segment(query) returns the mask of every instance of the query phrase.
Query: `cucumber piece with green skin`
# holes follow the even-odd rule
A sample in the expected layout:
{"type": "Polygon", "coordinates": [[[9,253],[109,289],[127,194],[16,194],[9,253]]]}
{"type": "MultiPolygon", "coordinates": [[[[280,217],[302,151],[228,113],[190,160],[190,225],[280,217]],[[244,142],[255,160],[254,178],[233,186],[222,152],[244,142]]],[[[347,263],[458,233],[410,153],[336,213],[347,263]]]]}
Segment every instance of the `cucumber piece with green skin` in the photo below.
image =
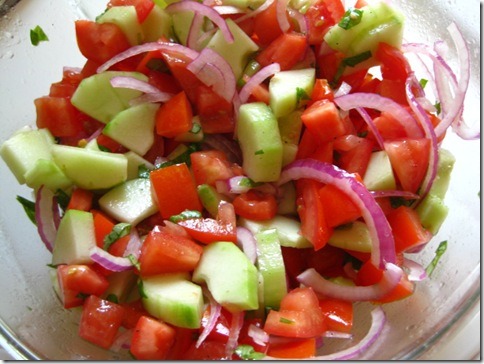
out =
{"type": "Polygon", "coordinates": [[[304,97],[311,95],[315,81],[315,68],[305,68],[296,70],[282,71],[275,74],[271,79],[269,83],[269,94],[270,106],[274,114],[277,118],[284,117],[288,115],[300,107],[300,103],[304,97]]]}
{"type": "Polygon", "coordinates": [[[278,126],[277,120],[269,107],[265,104],[260,102],[243,104],[239,110],[237,125],[237,132],[243,156],[243,168],[249,178],[256,182],[270,182],[277,181],[280,175],[282,166],[283,148],[278,126]]]}
{"type": "Polygon", "coordinates": [[[156,167],[151,163],[139,155],[132,151],[127,151],[129,152],[124,153],[128,163],[127,180],[131,180],[135,179],[139,177],[139,170],[140,166],[145,166],[147,169],[152,170],[156,167]]]}
{"type": "Polygon", "coordinates": [[[203,184],[198,186],[197,187],[197,192],[203,207],[206,209],[213,218],[216,218],[218,214],[218,209],[219,203],[225,199],[214,187],[207,184],[203,184]]]}
{"type": "Polygon", "coordinates": [[[298,150],[298,145],[302,129],[302,122],[301,118],[302,112],[301,110],[297,110],[285,116],[278,118],[278,122],[281,139],[283,143],[283,158],[282,165],[284,166],[294,161],[298,150]]]}
{"type": "Polygon", "coordinates": [[[0,155],[7,165],[19,183],[20,184],[26,183],[25,174],[36,166],[37,160],[41,159],[52,160],[51,150],[51,146],[55,144],[54,138],[48,129],[42,129],[34,130],[28,127],[19,130],[3,143],[0,149],[0,155]]]}
{"type": "Polygon", "coordinates": [[[194,17],[195,16],[193,11],[179,11],[171,15],[172,19],[173,29],[175,35],[181,44],[186,46],[188,37],[190,30],[191,25],[194,17]]]}
{"type": "Polygon", "coordinates": [[[103,195],[99,200],[99,204],[102,210],[112,217],[119,221],[135,225],[144,219],[157,212],[158,208],[152,194],[150,180],[145,178],[139,178],[127,181],[113,188],[103,195]]]}
{"type": "Polygon", "coordinates": [[[155,130],[156,115],[159,105],[152,103],[147,103],[130,107],[120,112],[110,121],[105,126],[102,133],[108,136],[128,149],[140,155],[145,155],[155,142],[155,130]]]}
{"type": "Polygon", "coordinates": [[[196,283],[206,283],[215,300],[224,307],[231,312],[237,312],[249,310],[254,310],[258,308],[258,272],[256,267],[252,264],[244,253],[234,244],[230,242],[214,242],[204,247],[202,256],[198,265],[193,273],[192,280],[196,283]]]}
{"type": "Polygon", "coordinates": [[[279,308],[281,300],[287,293],[286,272],[282,254],[281,247],[276,229],[271,229],[258,232],[254,235],[257,245],[258,256],[257,261],[258,268],[263,280],[263,301],[265,307],[279,308]]]}
{"type": "Polygon", "coordinates": [[[52,265],[67,264],[89,264],[93,262],[90,256],[90,249],[96,246],[94,227],[94,221],[92,213],[73,209],[68,209],[61,220],[56,237],[52,253],[52,265]]]}
{"type": "Polygon", "coordinates": [[[114,272],[106,277],[109,282],[109,286],[102,296],[102,298],[107,299],[111,298],[111,296],[114,296],[118,302],[126,302],[127,299],[132,290],[135,286],[137,281],[137,276],[132,269],[126,271],[118,272],[114,272]]]}
{"type": "Polygon", "coordinates": [[[35,190],[39,188],[43,185],[50,190],[54,192],[58,190],[58,189],[65,190],[72,186],[73,182],[66,176],[53,160],[47,159],[38,159],[33,167],[28,170],[24,175],[27,185],[35,190]]]}
{"type": "Polygon", "coordinates": [[[393,171],[390,160],[386,151],[379,151],[373,152],[370,158],[367,169],[364,176],[363,181],[368,190],[392,190],[396,189],[396,183],[393,171]]]}
{"type": "Polygon", "coordinates": [[[341,227],[334,230],[328,241],[329,245],[343,249],[347,249],[360,252],[364,252],[368,253],[371,252],[372,241],[367,225],[363,222],[359,221],[355,221],[348,226],[341,227]]]}
{"type": "Polygon", "coordinates": [[[119,76],[132,77],[147,82],[148,78],[144,74],[137,72],[107,71],[105,72],[93,75],[82,80],[71,98],[71,102],[76,108],[97,120],[106,124],[115,116],[120,112],[130,107],[130,100],[141,95],[142,91],[124,88],[114,88],[109,81],[114,77],[119,76]]]}
{"type": "Polygon", "coordinates": [[[143,42],[144,38],[143,30],[138,20],[136,9],[133,5],[127,6],[112,6],[95,20],[99,23],[111,23],[117,25],[123,32],[131,46],[139,45],[143,42]]]}
{"type": "Polygon", "coordinates": [[[428,194],[415,209],[419,216],[423,227],[430,231],[434,236],[438,231],[445,220],[448,214],[448,208],[444,203],[444,199],[449,185],[451,173],[455,162],[455,157],[448,150],[440,148],[439,151],[439,160],[437,170],[437,175],[428,194]]]}
{"type": "Polygon", "coordinates": [[[144,43],[153,42],[158,40],[163,37],[170,39],[172,36],[172,29],[173,25],[171,16],[161,7],[157,5],[155,5],[141,25],[142,30],[144,37],[144,43]]]}
{"type": "Polygon", "coordinates": [[[104,189],[110,188],[127,180],[127,160],[124,155],[69,146],[63,145],[53,145],[51,149],[54,161],[68,178],[73,181],[73,183],[82,188],[91,190],[104,189]]]}
{"type": "Polygon", "coordinates": [[[331,27],[326,34],[324,38],[328,45],[333,49],[344,53],[346,57],[353,57],[369,50],[373,56],[379,42],[384,42],[398,48],[401,46],[403,36],[404,16],[400,11],[383,1],[377,1],[369,4],[361,8],[362,13],[361,22],[347,29],[342,28],[337,24],[331,27]]]}
{"type": "Polygon", "coordinates": [[[313,246],[307,239],[300,234],[301,225],[298,220],[279,215],[276,215],[273,219],[262,221],[257,221],[244,218],[238,218],[238,225],[247,228],[254,235],[262,231],[275,229],[281,246],[296,248],[308,248],[313,246]]]}
{"type": "Polygon", "coordinates": [[[202,290],[200,286],[190,281],[190,274],[178,273],[173,274],[162,274],[144,278],[142,280],[142,291],[143,289],[142,301],[144,306],[149,313],[163,321],[178,327],[196,329],[200,327],[204,306],[202,290]]]}
{"type": "Polygon", "coordinates": [[[221,30],[219,29],[210,40],[206,46],[206,47],[214,50],[224,58],[231,67],[237,80],[241,77],[246,66],[250,58],[259,48],[257,45],[235,22],[230,19],[226,19],[227,25],[234,38],[233,43],[228,43],[225,38],[221,30]]]}

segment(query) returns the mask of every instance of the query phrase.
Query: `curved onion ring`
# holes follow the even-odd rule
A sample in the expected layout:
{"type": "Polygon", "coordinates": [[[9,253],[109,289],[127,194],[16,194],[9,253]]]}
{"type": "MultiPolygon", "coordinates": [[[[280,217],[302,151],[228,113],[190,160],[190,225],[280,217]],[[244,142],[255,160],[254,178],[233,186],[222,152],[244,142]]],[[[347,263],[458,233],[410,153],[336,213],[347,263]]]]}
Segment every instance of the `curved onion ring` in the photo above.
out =
{"type": "Polygon", "coordinates": [[[246,103],[249,97],[252,93],[255,87],[263,82],[267,78],[272,76],[276,73],[280,72],[280,65],[277,63],[273,63],[264,67],[252,76],[242,88],[239,93],[240,100],[241,104],[246,103]]]}
{"type": "Polygon", "coordinates": [[[251,263],[255,264],[257,257],[257,244],[255,239],[252,233],[246,228],[239,226],[236,228],[237,238],[237,245],[241,248],[248,258],[251,263]]]}
{"type": "Polygon", "coordinates": [[[119,272],[131,269],[133,268],[133,264],[128,258],[115,256],[102,249],[97,246],[95,246],[90,249],[90,258],[95,262],[99,264],[110,271],[119,272]]]}
{"type": "Polygon", "coordinates": [[[38,190],[36,194],[35,205],[35,218],[39,235],[42,241],[50,252],[53,251],[55,239],[57,234],[57,229],[54,220],[55,195],[51,190],[42,185],[38,190]]]}
{"type": "Polygon", "coordinates": [[[375,301],[380,299],[397,286],[404,274],[401,268],[396,265],[391,263],[387,263],[381,280],[376,284],[369,286],[348,286],[335,283],[324,278],[313,268],[309,268],[297,276],[297,280],[306,286],[312,287],[315,291],[327,297],[341,299],[352,302],[361,301],[375,301]]]}
{"type": "Polygon", "coordinates": [[[308,178],[333,185],[344,192],[359,208],[368,226],[372,242],[371,260],[374,265],[383,269],[386,263],[395,263],[396,259],[394,241],[391,228],[382,210],[366,187],[351,174],[331,164],[311,159],[301,159],[291,163],[284,168],[277,185],[281,185],[291,180],[296,180],[302,178],[308,178]]]}
{"type": "Polygon", "coordinates": [[[208,289],[204,288],[203,291],[204,295],[209,299],[210,310],[210,314],[207,323],[199,337],[196,342],[195,347],[198,348],[205,340],[210,333],[214,328],[220,315],[222,306],[214,299],[212,295],[208,289]]]}

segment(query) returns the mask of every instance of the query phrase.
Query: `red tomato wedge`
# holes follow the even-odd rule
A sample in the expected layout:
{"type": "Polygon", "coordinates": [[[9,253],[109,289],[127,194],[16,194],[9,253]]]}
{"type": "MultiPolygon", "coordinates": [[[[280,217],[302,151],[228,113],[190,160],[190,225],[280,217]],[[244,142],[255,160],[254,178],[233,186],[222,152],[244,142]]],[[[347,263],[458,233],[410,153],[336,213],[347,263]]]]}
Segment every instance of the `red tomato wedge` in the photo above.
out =
{"type": "Polygon", "coordinates": [[[168,355],[170,350],[174,343],[176,332],[174,328],[163,322],[154,318],[142,316],[138,321],[134,329],[131,341],[130,350],[134,357],[139,360],[164,360],[168,355]]]}

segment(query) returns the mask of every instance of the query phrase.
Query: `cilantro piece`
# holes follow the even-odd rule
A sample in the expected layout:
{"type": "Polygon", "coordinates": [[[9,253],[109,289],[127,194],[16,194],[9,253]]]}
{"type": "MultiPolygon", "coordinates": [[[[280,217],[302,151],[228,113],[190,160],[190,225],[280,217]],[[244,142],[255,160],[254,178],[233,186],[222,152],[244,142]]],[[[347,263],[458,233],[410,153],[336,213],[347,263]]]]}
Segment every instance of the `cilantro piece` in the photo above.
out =
{"type": "Polygon", "coordinates": [[[137,285],[139,293],[141,298],[148,298],[148,297],[145,292],[144,289],[143,285],[143,281],[140,279],[139,278],[137,285]]]}
{"type": "Polygon", "coordinates": [[[419,82],[419,83],[423,90],[424,87],[425,89],[426,84],[427,86],[428,80],[426,79],[421,79],[419,82]]]}
{"type": "Polygon", "coordinates": [[[372,54],[371,51],[366,51],[351,57],[343,58],[342,63],[346,66],[354,67],[358,64],[370,58],[371,58],[372,54]]]}
{"type": "Polygon", "coordinates": [[[64,191],[60,189],[59,189],[55,192],[55,196],[57,200],[57,202],[63,211],[65,211],[66,210],[70,200],[70,196],[64,191]]]}
{"type": "Polygon", "coordinates": [[[390,204],[393,209],[395,209],[401,206],[410,206],[416,201],[413,199],[408,199],[401,197],[397,196],[394,196],[390,197],[390,204]]]}
{"type": "Polygon", "coordinates": [[[138,166],[138,176],[139,178],[143,178],[147,179],[151,176],[150,175],[151,170],[145,165],[143,164],[138,166]]]}
{"type": "Polygon", "coordinates": [[[49,40],[47,36],[43,30],[38,24],[35,28],[30,30],[30,36],[31,44],[35,46],[36,46],[42,41],[47,41],[49,40]]]}
{"type": "Polygon", "coordinates": [[[437,114],[440,114],[441,112],[441,103],[439,102],[437,102],[434,106],[437,112],[437,114]]]}
{"type": "Polygon", "coordinates": [[[254,349],[251,345],[239,345],[235,350],[235,354],[237,354],[241,359],[246,360],[258,360],[262,359],[265,355],[263,353],[257,352],[254,349]]]}
{"type": "Polygon", "coordinates": [[[184,163],[188,166],[192,165],[191,164],[190,155],[194,152],[201,150],[201,147],[199,143],[192,143],[188,145],[187,150],[182,153],[173,159],[156,166],[157,169],[166,167],[177,164],[184,163]]]}
{"type": "Polygon", "coordinates": [[[129,254],[129,255],[125,257],[129,260],[136,269],[140,270],[140,265],[139,261],[133,254],[129,254]]]}
{"type": "Polygon", "coordinates": [[[310,98],[309,96],[303,88],[297,87],[296,90],[296,104],[299,108],[301,102],[306,100],[310,100],[310,98]]]}
{"type": "Polygon", "coordinates": [[[112,293],[111,293],[107,295],[106,300],[107,300],[114,303],[119,303],[119,299],[118,299],[117,295],[116,295],[112,293]]]}
{"type": "Polygon", "coordinates": [[[427,274],[428,277],[430,277],[437,265],[440,259],[445,252],[447,248],[447,240],[445,240],[440,243],[435,252],[436,254],[432,261],[430,263],[426,268],[425,270],[427,274]]]}
{"type": "Polygon", "coordinates": [[[131,230],[131,224],[125,223],[117,223],[113,228],[111,232],[105,237],[103,241],[104,245],[104,250],[108,250],[111,245],[119,239],[129,234],[131,230]]]}
{"type": "Polygon", "coordinates": [[[338,26],[346,30],[350,29],[360,23],[362,19],[363,15],[364,12],[360,9],[353,8],[349,8],[344,14],[342,18],[338,24],[338,26]]]}
{"type": "Polygon", "coordinates": [[[279,321],[280,322],[286,324],[294,324],[294,321],[283,317],[281,317],[279,321]]]}
{"type": "Polygon", "coordinates": [[[177,223],[188,219],[201,218],[202,216],[201,212],[200,212],[196,210],[185,210],[180,213],[181,214],[171,216],[168,220],[174,223],[177,223]]]}
{"type": "Polygon", "coordinates": [[[35,225],[37,225],[35,217],[35,203],[21,196],[17,196],[17,201],[20,202],[24,210],[31,222],[35,225]]]}
{"type": "Polygon", "coordinates": [[[264,154],[264,150],[261,149],[257,151],[253,154],[257,155],[261,155],[264,154]]]}
{"type": "Polygon", "coordinates": [[[244,177],[240,179],[238,183],[239,186],[244,187],[253,188],[262,185],[262,183],[260,182],[255,182],[251,179],[248,177],[244,177]]]}
{"type": "Polygon", "coordinates": [[[98,146],[99,150],[105,152],[109,152],[110,154],[111,150],[110,149],[104,146],[99,144],[98,146]]]}

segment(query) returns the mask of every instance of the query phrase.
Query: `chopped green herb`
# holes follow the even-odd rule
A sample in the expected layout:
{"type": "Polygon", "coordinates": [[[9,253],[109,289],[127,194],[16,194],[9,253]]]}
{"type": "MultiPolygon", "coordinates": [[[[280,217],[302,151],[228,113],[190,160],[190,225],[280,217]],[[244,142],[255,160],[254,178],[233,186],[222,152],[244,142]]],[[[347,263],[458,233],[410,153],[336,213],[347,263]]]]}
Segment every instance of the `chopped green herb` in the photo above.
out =
{"type": "Polygon", "coordinates": [[[441,112],[441,103],[439,102],[437,102],[434,106],[437,112],[437,114],[440,114],[441,112]]]}
{"type": "Polygon", "coordinates": [[[202,216],[201,212],[200,212],[196,210],[185,210],[178,215],[174,215],[169,218],[170,222],[177,223],[188,219],[201,218],[202,216]]]}
{"type": "Polygon", "coordinates": [[[420,86],[423,88],[425,88],[426,84],[427,86],[428,80],[426,79],[421,79],[419,82],[420,86]]]}
{"type": "Polygon", "coordinates": [[[293,324],[294,322],[295,321],[282,317],[281,317],[279,321],[280,322],[286,324],[293,324]]]}
{"type": "Polygon", "coordinates": [[[349,8],[344,14],[342,18],[338,24],[338,26],[346,30],[350,29],[360,23],[362,19],[363,15],[364,12],[360,9],[353,8],[349,8]]]}
{"type": "Polygon", "coordinates": [[[301,106],[301,102],[303,101],[310,100],[310,98],[306,91],[302,88],[298,87],[296,89],[296,104],[298,107],[301,106]]]}
{"type": "Polygon", "coordinates": [[[143,164],[138,166],[138,176],[139,178],[143,178],[147,179],[151,176],[150,175],[151,170],[145,165],[143,164]]]}
{"type": "Polygon", "coordinates": [[[125,258],[129,259],[133,266],[135,266],[136,269],[140,270],[140,265],[139,260],[132,254],[130,254],[125,258]]]}
{"type": "Polygon", "coordinates": [[[48,263],[50,264],[45,264],[49,267],[54,269],[58,269],[57,268],[59,264],[55,265],[55,264],[48,263]]]}
{"type": "Polygon", "coordinates": [[[111,245],[119,239],[129,234],[131,230],[131,224],[125,223],[117,223],[113,228],[111,232],[105,237],[103,241],[104,245],[104,250],[108,250],[111,245]]]}
{"type": "Polygon", "coordinates": [[[95,17],[95,21],[98,22],[98,21],[109,9],[110,8],[106,8],[103,12],[95,17]]]}
{"type": "Polygon", "coordinates": [[[251,179],[248,177],[244,177],[240,179],[238,183],[239,186],[244,187],[253,188],[262,185],[262,183],[260,182],[255,182],[251,179]]]}
{"type": "Polygon", "coordinates": [[[428,277],[430,277],[437,265],[440,259],[445,252],[447,248],[447,240],[445,240],[440,243],[435,252],[436,254],[432,261],[430,263],[426,268],[426,272],[428,277]]]}
{"type": "Polygon", "coordinates": [[[261,149],[261,150],[256,151],[254,154],[256,155],[260,155],[264,154],[264,150],[261,149]]]}
{"type": "Polygon", "coordinates": [[[192,143],[187,146],[187,150],[182,153],[175,158],[173,159],[156,166],[157,169],[167,167],[173,165],[182,163],[186,163],[188,167],[189,166],[191,165],[190,155],[194,152],[201,150],[201,145],[198,143],[192,143]]]}
{"type": "Polygon", "coordinates": [[[102,145],[98,145],[98,148],[101,150],[99,151],[108,152],[110,153],[111,151],[110,149],[102,145]]]}
{"type": "Polygon", "coordinates": [[[143,285],[143,281],[140,279],[139,278],[137,285],[139,293],[141,298],[148,298],[148,297],[145,292],[144,289],[143,285]]]}
{"type": "Polygon", "coordinates": [[[70,200],[70,196],[64,191],[60,189],[57,189],[55,193],[55,196],[57,200],[57,202],[63,211],[65,211],[66,210],[70,200]]]}
{"type": "Polygon", "coordinates": [[[362,62],[370,58],[371,58],[372,54],[371,51],[366,51],[351,57],[343,58],[342,63],[346,66],[348,66],[353,67],[362,62]]]}
{"type": "Polygon", "coordinates": [[[364,132],[360,132],[356,135],[359,137],[363,138],[367,137],[368,133],[368,131],[362,131],[364,132]]]}
{"type": "Polygon", "coordinates": [[[392,196],[391,198],[390,196],[390,204],[393,209],[395,209],[401,206],[410,206],[416,201],[413,199],[408,199],[401,197],[396,196],[392,196]]]}
{"type": "Polygon", "coordinates": [[[34,225],[36,225],[35,212],[35,203],[21,196],[17,195],[17,201],[20,202],[24,210],[28,217],[34,225]]]}
{"type": "Polygon", "coordinates": [[[81,292],[77,294],[76,297],[76,298],[85,299],[89,297],[89,294],[86,294],[81,292]]]}
{"type": "Polygon", "coordinates": [[[258,360],[262,359],[265,355],[262,353],[254,351],[256,350],[250,345],[239,345],[235,350],[235,354],[239,356],[241,359],[246,360],[258,360]]]}
{"type": "Polygon", "coordinates": [[[31,44],[35,46],[36,46],[42,41],[47,41],[49,40],[47,36],[43,30],[38,24],[35,28],[30,30],[30,36],[31,44]]]}
{"type": "Polygon", "coordinates": [[[118,298],[115,294],[111,293],[106,297],[106,301],[107,300],[114,303],[119,303],[119,299],[118,298]]]}

